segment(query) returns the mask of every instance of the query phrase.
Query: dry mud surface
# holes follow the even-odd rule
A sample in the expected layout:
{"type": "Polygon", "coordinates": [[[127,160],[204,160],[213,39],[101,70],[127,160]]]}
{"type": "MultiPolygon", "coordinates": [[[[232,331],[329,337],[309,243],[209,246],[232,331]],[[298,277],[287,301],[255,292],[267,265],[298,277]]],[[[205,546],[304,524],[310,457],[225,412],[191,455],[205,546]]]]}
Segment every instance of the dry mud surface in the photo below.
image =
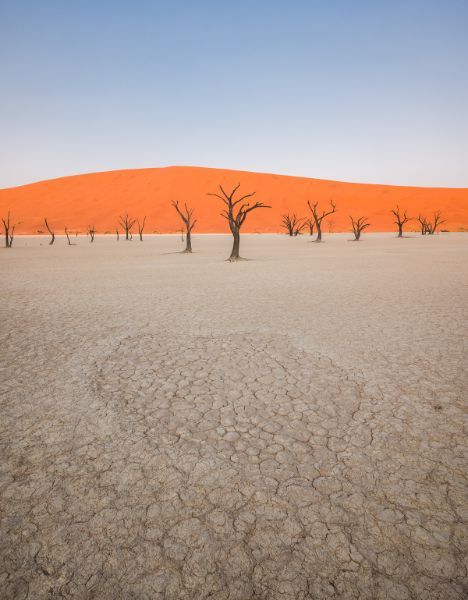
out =
{"type": "Polygon", "coordinates": [[[174,253],[182,247],[178,237],[162,236],[129,243],[97,237],[93,246],[83,237],[71,248],[61,238],[50,248],[44,238],[19,238],[12,250],[1,250],[0,425],[1,460],[0,595],[6,599],[32,598],[281,600],[310,599],[462,599],[467,591],[467,550],[466,439],[464,435],[465,356],[468,237],[462,233],[397,240],[390,234],[369,234],[361,244],[348,243],[346,235],[327,236],[325,244],[309,244],[305,237],[244,236],[241,251],[253,260],[231,265],[223,261],[231,249],[228,236],[194,236],[194,256],[174,253]]]}

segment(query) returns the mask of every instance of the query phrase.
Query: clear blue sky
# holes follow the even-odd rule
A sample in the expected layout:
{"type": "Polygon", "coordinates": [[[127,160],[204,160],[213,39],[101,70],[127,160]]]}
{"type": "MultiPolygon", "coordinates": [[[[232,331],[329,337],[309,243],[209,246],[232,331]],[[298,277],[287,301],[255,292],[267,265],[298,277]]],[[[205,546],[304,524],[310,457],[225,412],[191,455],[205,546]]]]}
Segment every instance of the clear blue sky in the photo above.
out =
{"type": "Polygon", "coordinates": [[[468,187],[468,0],[282,0],[189,0],[151,1],[110,0],[0,1],[0,188],[68,174],[114,169],[174,165],[198,165],[298,175],[352,181],[468,187]]]}

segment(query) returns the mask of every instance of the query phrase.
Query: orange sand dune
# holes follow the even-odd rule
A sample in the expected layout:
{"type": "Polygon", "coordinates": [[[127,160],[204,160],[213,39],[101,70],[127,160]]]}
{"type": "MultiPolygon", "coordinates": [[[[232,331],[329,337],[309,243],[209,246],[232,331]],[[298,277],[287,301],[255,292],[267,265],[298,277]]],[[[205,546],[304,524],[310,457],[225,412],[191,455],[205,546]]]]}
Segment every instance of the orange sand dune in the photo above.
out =
{"type": "MultiPolygon", "coordinates": [[[[220,214],[222,202],[206,193],[216,192],[219,184],[229,188],[240,182],[243,193],[256,191],[256,199],[271,205],[273,209],[261,209],[250,214],[244,226],[244,232],[280,232],[281,215],[286,212],[295,212],[302,217],[308,215],[307,200],[319,201],[324,208],[333,197],[339,211],[330,218],[332,231],[346,231],[350,229],[349,216],[368,216],[373,231],[387,231],[395,229],[390,209],[398,204],[414,217],[420,213],[428,215],[439,209],[447,220],[443,227],[452,231],[468,228],[468,188],[430,188],[348,183],[333,181],[287,176],[195,167],[169,167],[105,172],[66,177],[0,190],[0,217],[10,210],[13,220],[22,222],[17,229],[17,233],[36,233],[44,228],[43,220],[45,216],[58,234],[66,226],[71,230],[85,231],[88,225],[94,225],[99,233],[115,231],[119,214],[126,212],[137,218],[147,217],[147,232],[169,233],[179,231],[181,227],[180,221],[171,203],[172,199],[186,202],[195,209],[198,220],[196,231],[210,233],[227,231],[227,224],[220,214]]],[[[417,229],[417,222],[408,223],[408,230],[417,229]]],[[[329,230],[329,224],[325,224],[324,232],[329,230]]]]}

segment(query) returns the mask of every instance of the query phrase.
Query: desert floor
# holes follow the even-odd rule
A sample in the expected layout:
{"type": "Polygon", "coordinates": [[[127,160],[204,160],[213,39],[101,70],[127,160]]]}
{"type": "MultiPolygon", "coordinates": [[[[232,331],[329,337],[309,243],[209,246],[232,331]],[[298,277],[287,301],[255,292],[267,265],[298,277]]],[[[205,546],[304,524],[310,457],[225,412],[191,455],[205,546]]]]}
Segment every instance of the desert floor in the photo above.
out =
{"type": "Polygon", "coordinates": [[[147,237],[143,243],[97,237],[93,245],[83,237],[71,248],[60,238],[49,248],[46,238],[18,238],[11,250],[1,249],[0,424],[1,459],[0,594],[1,598],[190,599],[444,599],[464,598],[467,590],[466,449],[463,433],[464,352],[468,235],[454,234],[397,239],[391,234],[367,234],[361,243],[348,243],[349,235],[327,235],[323,244],[308,244],[308,237],[244,235],[240,251],[253,260],[230,265],[224,261],[230,250],[229,236],[194,236],[194,255],[178,254],[183,244],[178,236],[147,237]]]}

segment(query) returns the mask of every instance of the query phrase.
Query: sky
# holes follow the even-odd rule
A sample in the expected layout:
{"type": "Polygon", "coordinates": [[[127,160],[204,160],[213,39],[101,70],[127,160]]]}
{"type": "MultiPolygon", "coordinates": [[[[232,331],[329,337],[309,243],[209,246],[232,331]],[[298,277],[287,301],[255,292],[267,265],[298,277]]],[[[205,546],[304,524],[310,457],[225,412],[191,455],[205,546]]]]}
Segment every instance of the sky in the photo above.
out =
{"type": "Polygon", "coordinates": [[[127,0],[34,1],[0,0],[0,187],[8,187],[71,174],[131,168],[195,165],[350,181],[407,185],[468,187],[468,0],[184,0],[156,1],[127,0]]]}

